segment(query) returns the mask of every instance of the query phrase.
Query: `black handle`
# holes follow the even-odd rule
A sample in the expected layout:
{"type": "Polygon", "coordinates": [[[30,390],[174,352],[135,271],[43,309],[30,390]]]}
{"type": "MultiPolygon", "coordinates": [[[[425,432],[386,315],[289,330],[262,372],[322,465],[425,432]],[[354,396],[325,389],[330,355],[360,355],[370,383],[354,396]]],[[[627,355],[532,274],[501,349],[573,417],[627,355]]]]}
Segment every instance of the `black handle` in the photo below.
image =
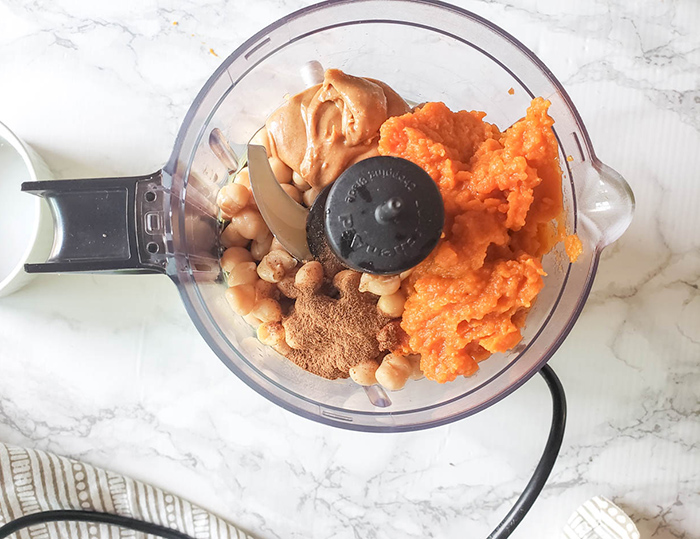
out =
{"type": "Polygon", "coordinates": [[[54,220],[55,231],[53,248],[47,261],[43,263],[24,265],[27,273],[96,272],[131,273],[164,273],[166,264],[165,228],[166,206],[169,202],[167,190],[163,186],[161,170],[149,175],[125,178],[110,178],[24,182],[21,190],[43,197],[49,204],[54,220]]]}

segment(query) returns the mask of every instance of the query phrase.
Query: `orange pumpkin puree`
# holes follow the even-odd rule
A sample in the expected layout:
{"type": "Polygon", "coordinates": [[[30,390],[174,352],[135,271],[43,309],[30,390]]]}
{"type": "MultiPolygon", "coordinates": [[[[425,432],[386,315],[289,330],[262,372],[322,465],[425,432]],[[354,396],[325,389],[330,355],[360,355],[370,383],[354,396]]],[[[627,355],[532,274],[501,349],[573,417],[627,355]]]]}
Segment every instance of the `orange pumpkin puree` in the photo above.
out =
{"type": "MultiPolygon", "coordinates": [[[[502,133],[496,126],[483,121],[485,112],[450,111],[442,102],[428,103],[413,112],[388,119],[381,127],[379,154],[405,158],[423,167],[438,185],[445,204],[445,226],[442,240],[431,255],[415,269],[409,280],[407,300],[401,326],[409,336],[411,349],[421,354],[421,368],[427,378],[441,382],[451,381],[460,375],[472,375],[478,368],[477,363],[494,353],[507,351],[519,342],[526,315],[543,285],[542,257],[559,241],[564,240],[562,189],[557,143],[551,127],[554,123],[547,113],[550,102],[537,97],[532,102],[525,117],[502,133]]],[[[572,260],[580,253],[581,245],[576,236],[566,240],[565,247],[572,260]]]]}

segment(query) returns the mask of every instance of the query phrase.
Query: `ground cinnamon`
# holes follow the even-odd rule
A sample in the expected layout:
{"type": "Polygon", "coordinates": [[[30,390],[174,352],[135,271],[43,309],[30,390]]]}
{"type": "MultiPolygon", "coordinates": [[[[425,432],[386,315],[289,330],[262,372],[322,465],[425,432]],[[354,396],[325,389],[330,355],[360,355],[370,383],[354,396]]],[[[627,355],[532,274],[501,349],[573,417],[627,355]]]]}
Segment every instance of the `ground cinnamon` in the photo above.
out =
{"type": "Polygon", "coordinates": [[[293,348],[285,355],[297,365],[312,373],[329,379],[346,378],[350,368],[365,360],[375,359],[382,354],[377,338],[378,332],[390,321],[376,308],[376,295],[359,292],[360,273],[350,270],[343,270],[334,277],[333,283],[339,294],[338,300],[321,291],[308,290],[296,290],[296,301],[288,316],[283,321],[287,343],[293,348]]]}
{"type": "Polygon", "coordinates": [[[401,319],[395,319],[385,325],[377,334],[377,340],[381,350],[401,355],[408,355],[412,354],[409,343],[409,335],[400,327],[401,319]]]}

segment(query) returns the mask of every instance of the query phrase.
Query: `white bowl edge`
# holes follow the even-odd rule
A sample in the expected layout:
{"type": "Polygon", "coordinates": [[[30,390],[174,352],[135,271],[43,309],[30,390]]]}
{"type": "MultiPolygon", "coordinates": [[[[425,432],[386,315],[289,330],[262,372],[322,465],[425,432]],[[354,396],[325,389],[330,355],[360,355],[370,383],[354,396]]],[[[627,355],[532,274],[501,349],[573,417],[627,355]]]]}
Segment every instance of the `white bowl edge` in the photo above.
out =
{"type": "MultiPolygon", "coordinates": [[[[18,290],[30,282],[34,276],[24,271],[24,265],[28,260],[44,261],[50,252],[53,242],[53,220],[49,207],[43,199],[36,197],[34,208],[33,226],[28,244],[12,271],[0,282],[0,297],[6,296],[18,290]]],[[[41,157],[10,130],[7,126],[0,122],[0,138],[4,139],[21,157],[29,174],[30,181],[55,179],[53,175],[41,157]]]]}

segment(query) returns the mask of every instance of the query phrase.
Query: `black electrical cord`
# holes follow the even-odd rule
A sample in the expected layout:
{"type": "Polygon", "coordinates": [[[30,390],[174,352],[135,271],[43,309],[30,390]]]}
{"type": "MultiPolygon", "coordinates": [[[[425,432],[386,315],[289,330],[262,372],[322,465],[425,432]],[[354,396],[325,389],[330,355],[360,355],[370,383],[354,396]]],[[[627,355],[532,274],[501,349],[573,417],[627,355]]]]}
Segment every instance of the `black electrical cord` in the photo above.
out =
{"type": "Polygon", "coordinates": [[[21,517],[6,524],[0,528],[0,539],[4,539],[25,528],[39,524],[51,522],[69,521],[76,522],[87,522],[117,526],[168,539],[194,539],[188,535],[176,530],[148,522],[120,515],[80,510],[54,510],[35,513],[21,517]]]}
{"type": "MultiPolygon", "coordinates": [[[[552,420],[549,435],[541,458],[530,480],[520,496],[504,519],[488,537],[488,539],[507,539],[520,523],[532,506],[547,481],[556,460],[562,443],[566,419],[566,397],[560,381],[550,366],[546,365],[540,371],[552,395],[553,407],[552,420]]],[[[193,539],[187,534],[155,524],[124,516],[106,513],[76,510],[55,510],[35,513],[21,517],[0,527],[0,539],[4,539],[25,528],[44,523],[62,521],[86,522],[113,525],[168,539],[193,539]]]]}
{"type": "Polygon", "coordinates": [[[511,509],[494,531],[486,539],[505,539],[510,536],[515,529],[521,522],[534,503],[544,486],[552,470],[560,450],[564,434],[567,413],[565,392],[559,379],[549,365],[544,365],[539,372],[544,379],[552,396],[553,408],[551,425],[549,435],[541,458],[530,480],[524,490],[511,509]]]}

